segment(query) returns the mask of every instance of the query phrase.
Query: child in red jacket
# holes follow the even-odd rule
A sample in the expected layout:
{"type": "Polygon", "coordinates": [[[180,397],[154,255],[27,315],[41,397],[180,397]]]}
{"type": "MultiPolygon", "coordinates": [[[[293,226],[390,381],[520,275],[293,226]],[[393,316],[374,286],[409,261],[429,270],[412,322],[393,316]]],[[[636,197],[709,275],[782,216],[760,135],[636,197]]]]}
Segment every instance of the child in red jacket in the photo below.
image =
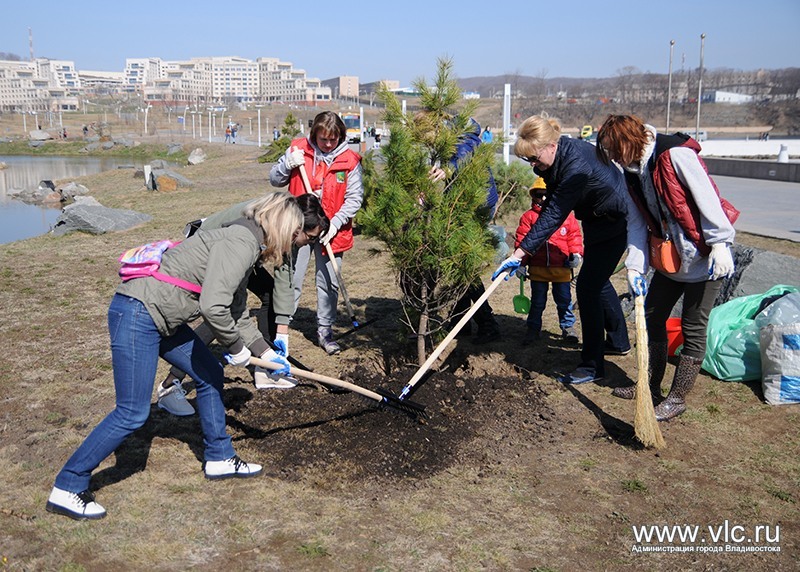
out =
{"type": "MultiPolygon", "coordinates": [[[[548,286],[552,282],[552,295],[557,307],[562,338],[572,343],[578,343],[578,338],[574,329],[575,319],[571,297],[570,284],[574,268],[578,267],[582,259],[583,246],[580,228],[574,216],[571,212],[560,228],[532,255],[523,260],[522,265],[528,266],[528,276],[531,282],[531,306],[527,319],[527,332],[523,340],[523,345],[528,345],[541,337],[542,315],[546,305],[548,286]]],[[[515,247],[517,249],[545,206],[546,184],[542,178],[537,178],[529,192],[532,200],[531,209],[523,213],[515,236],[515,247]]]]}

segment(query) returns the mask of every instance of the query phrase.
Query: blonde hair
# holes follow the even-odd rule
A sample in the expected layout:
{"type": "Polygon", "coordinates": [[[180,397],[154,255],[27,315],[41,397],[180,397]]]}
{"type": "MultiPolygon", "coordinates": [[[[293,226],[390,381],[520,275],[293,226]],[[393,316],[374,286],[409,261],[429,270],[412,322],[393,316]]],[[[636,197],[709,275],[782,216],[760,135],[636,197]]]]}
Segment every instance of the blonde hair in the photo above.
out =
{"type": "Polygon", "coordinates": [[[268,193],[262,198],[247,205],[243,211],[244,216],[252,219],[259,224],[264,233],[264,249],[261,256],[262,262],[277,267],[282,264],[284,254],[290,252],[295,235],[302,227],[304,220],[304,215],[294,196],[285,191],[275,191],[268,193]]]}
{"type": "Polygon", "coordinates": [[[557,119],[534,115],[525,120],[518,129],[517,134],[517,140],[514,146],[514,152],[517,157],[529,157],[537,154],[543,148],[549,144],[557,141],[561,135],[561,126],[557,119]]]}

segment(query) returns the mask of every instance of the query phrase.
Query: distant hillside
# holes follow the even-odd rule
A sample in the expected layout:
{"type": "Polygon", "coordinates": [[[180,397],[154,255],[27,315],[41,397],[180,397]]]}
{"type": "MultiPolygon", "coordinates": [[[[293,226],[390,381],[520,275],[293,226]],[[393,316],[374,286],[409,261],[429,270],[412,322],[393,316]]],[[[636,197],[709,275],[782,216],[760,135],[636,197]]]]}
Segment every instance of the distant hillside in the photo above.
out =
{"type": "MultiPolygon", "coordinates": [[[[575,129],[585,124],[598,125],[610,114],[634,113],[657,125],[665,125],[669,77],[665,74],[641,74],[634,68],[626,68],[617,76],[610,78],[546,78],[510,74],[462,78],[458,80],[462,89],[479,93],[483,101],[475,117],[483,124],[500,129],[502,121],[501,101],[505,83],[512,84],[512,124],[517,124],[530,115],[545,113],[558,118],[566,129],[575,129]]],[[[703,71],[703,94],[716,90],[750,95],[754,101],[744,105],[701,103],[701,127],[770,127],[774,135],[800,136],[800,67],[778,70],[761,70],[750,72],[723,69],[703,71]]],[[[672,74],[671,127],[693,126],[696,122],[698,82],[697,69],[672,74]]]]}

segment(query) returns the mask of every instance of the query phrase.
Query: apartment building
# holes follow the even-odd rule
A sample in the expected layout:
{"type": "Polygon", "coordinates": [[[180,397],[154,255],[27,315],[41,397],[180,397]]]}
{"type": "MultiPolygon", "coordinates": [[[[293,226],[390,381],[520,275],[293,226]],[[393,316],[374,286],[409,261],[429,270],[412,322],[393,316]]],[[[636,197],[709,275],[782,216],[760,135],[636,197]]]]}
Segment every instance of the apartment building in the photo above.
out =
{"type": "Polygon", "coordinates": [[[78,109],[81,84],[73,62],[40,58],[33,61],[0,60],[0,112],[17,112],[62,111],[78,109]]]}

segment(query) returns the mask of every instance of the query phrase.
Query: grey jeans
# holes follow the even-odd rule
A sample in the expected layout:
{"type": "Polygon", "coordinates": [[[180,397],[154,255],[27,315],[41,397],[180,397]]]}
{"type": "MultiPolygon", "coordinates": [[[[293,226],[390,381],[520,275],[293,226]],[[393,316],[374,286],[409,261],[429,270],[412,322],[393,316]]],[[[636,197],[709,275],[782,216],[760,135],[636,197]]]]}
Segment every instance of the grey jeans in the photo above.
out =
{"type": "MultiPolygon", "coordinates": [[[[317,293],[317,322],[319,327],[331,327],[335,322],[337,310],[339,286],[337,278],[327,255],[323,255],[324,247],[318,242],[312,245],[307,245],[298,249],[295,261],[295,269],[293,277],[293,285],[295,296],[295,312],[298,307],[306,272],[309,265],[312,246],[314,250],[315,262],[315,281],[317,293]]],[[[340,272],[342,267],[342,253],[334,253],[340,272]]]]}

